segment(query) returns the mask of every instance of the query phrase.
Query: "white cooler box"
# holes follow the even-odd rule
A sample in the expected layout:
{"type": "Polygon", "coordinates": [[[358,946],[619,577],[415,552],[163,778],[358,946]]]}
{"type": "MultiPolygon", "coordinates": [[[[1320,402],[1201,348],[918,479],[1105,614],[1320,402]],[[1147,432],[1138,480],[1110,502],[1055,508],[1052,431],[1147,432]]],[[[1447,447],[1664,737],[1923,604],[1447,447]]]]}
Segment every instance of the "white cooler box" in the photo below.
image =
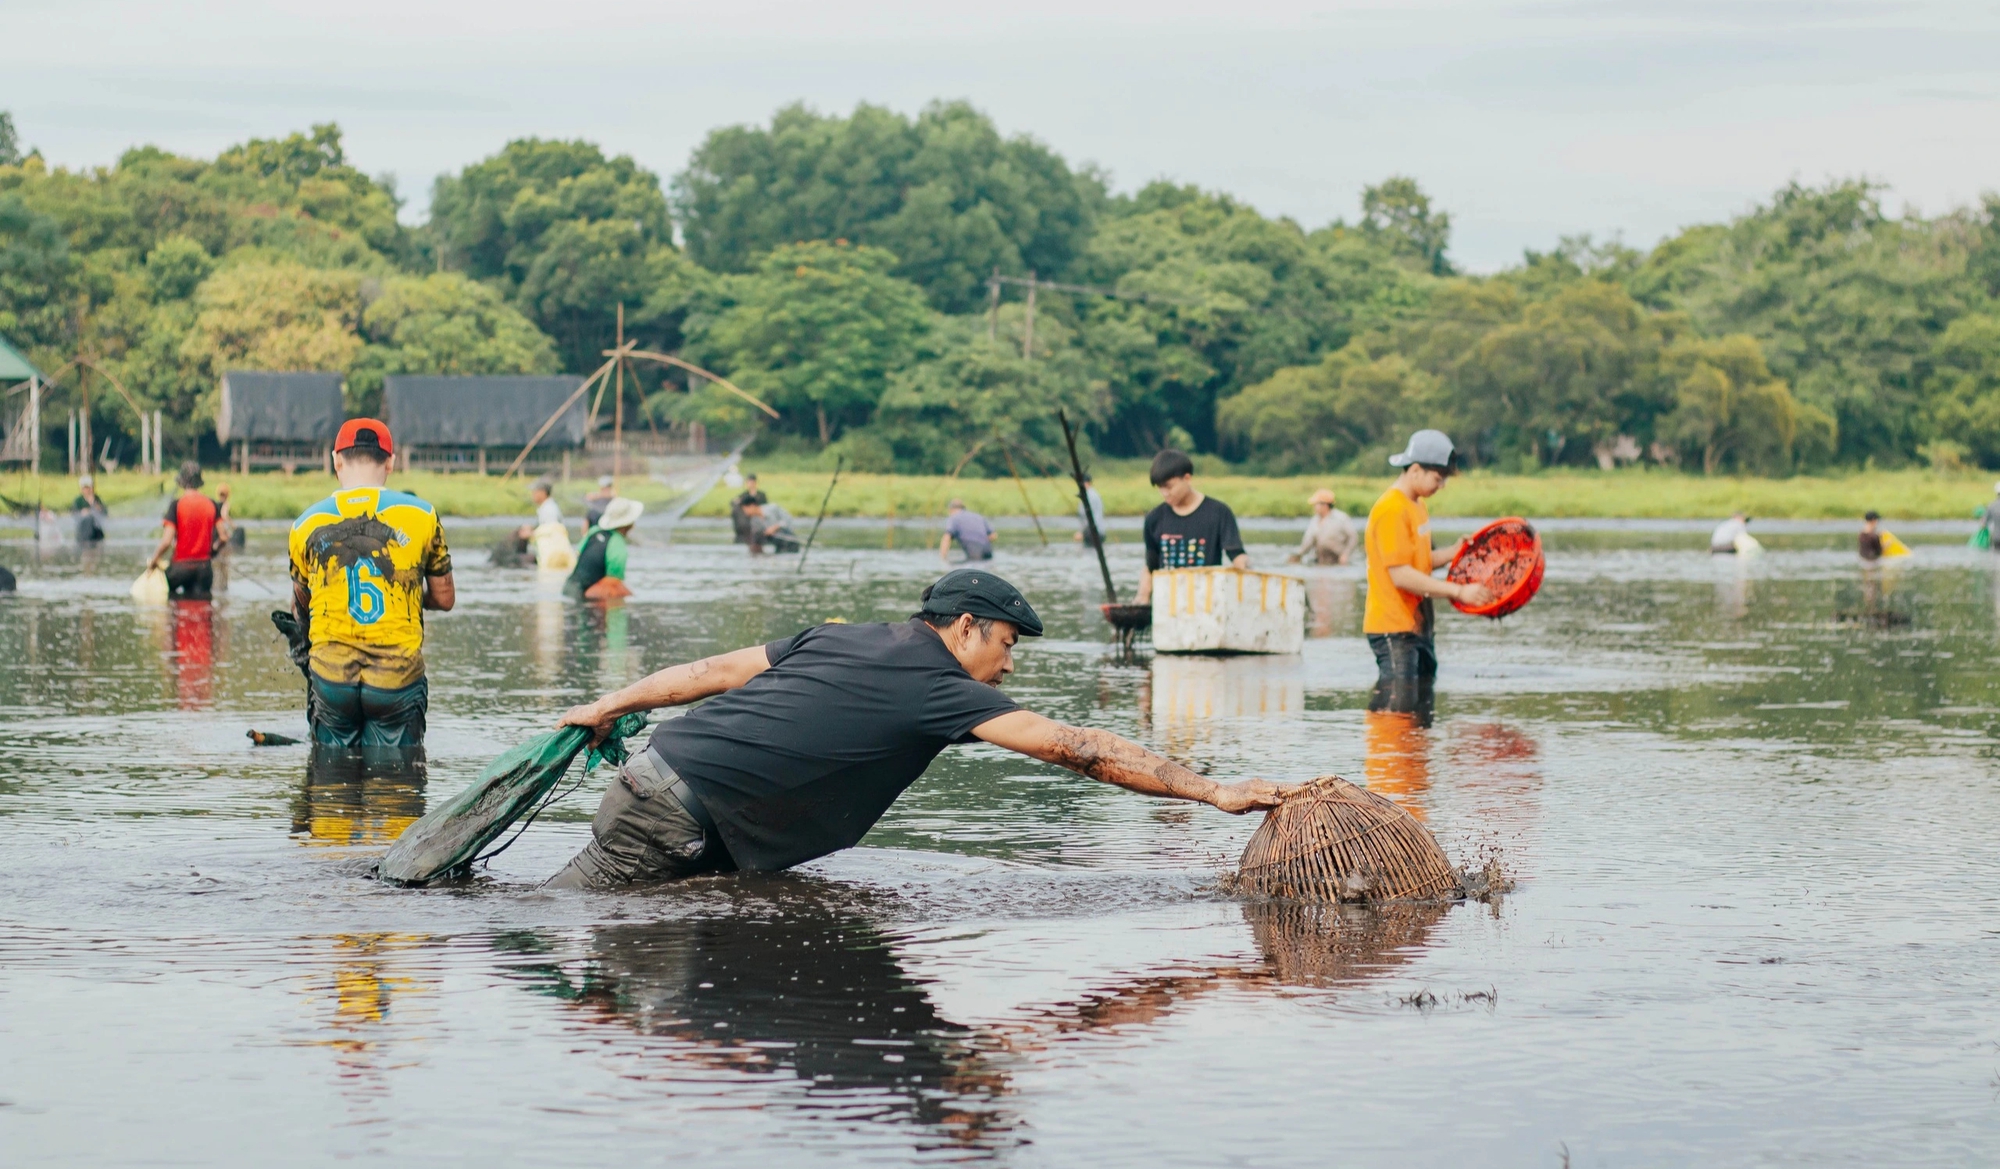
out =
{"type": "Polygon", "coordinates": [[[1156,652],[1228,652],[1294,654],[1301,651],[1304,638],[1305,582],[1297,577],[1226,567],[1164,570],[1153,575],[1151,639],[1156,652]]]}

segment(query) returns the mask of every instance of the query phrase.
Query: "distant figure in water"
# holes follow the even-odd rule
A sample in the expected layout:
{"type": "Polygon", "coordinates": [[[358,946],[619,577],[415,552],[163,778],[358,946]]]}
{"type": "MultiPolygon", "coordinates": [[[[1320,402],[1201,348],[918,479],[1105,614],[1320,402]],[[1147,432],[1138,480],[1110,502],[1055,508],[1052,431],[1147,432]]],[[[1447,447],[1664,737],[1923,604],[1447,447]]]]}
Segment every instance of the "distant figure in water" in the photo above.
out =
{"type": "Polygon", "coordinates": [[[969,510],[961,499],[952,499],[948,505],[948,516],[939,548],[940,561],[948,562],[950,546],[954,538],[958,540],[968,562],[984,561],[992,559],[993,537],[994,531],[989,522],[979,513],[969,510]]]}
{"type": "Polygon", "coordinates": [[[630,595],[625,583],[628,555],[628,536],[645,507],[640,501],[616,497],[608,503],[599,519],[588,531],[578,551],[576,563],[563,588],[572,597],[596,599],[630,595]],[[614,585],[602,585],[607,580],[616,581],[614,585]]]}
{"type": "Polygon", "coordinates": [[[1989,550],[2000,552],[2000,483],[1995,483],[1995,500],[1981,510],[1981,522],[1989,534],[1989,550]]]}
{"type": "Polygon", "coordinates": [[[1870,509],[1864,516],[1864,521],[1858,539],[1858,549],[1861,559],[1867,562],[1874,562],[1880,560],[1884,552],[1879,513],[1870,509]]]}
{"type": "Polygon", "coordinates": [[[79,478],[80,493],[72,503],[71,509],[76,521],[76,537],[80,543],[101,542],[105,536],[103,522],[107,517],[107,507],[95,491],[93,475],[85,474],[79,478]]]}
{"type": "Polygon", "coordinates": [[[16,591],[17,584],[15,574],[3,566],[0,566],[0,594],[10,594],[16,591]]]}
{"type": "Polygon", "coordinates": [[[1738,538],[1746,536],[1750,518],[1740,511],[1735,513],[1716,528],[1711,535],[1710,548],[1712,554],[1735,554],[1738,550],[1738,538]]]}

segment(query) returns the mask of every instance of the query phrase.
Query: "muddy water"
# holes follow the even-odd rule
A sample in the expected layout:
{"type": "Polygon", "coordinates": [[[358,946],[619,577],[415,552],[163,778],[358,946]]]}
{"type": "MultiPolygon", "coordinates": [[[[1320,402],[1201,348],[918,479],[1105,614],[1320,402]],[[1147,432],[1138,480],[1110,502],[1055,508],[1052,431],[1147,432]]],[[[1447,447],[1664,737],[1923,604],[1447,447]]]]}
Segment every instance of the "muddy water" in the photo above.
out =
{"type": "MultiPolygon", "coordinates": [[[[246,728],[303,734],[299,682],[265,616],[284,588],[281,531],[258,527],[217,605],[140,610],[123,595],[151,538],[134,520],[94,554],[0,534],[0,560],[23,577],[0,616],[0,1147],[8,1164],[436,1162],[773,1165],[815,1160],[1053,1165],[1977,1163],[2000,1144],[2000,803],[1992,738],[2000,720],[2000,597],[1992,562],[1933,532],[1907,567],[1863,576],[1844,530],[1803,526],[1771,535],[1761,561],[1710,559],[1694,526],[1555,527],[1542,598],[1505,624],[1445,619],[1436,721],[1368,714],[1357,571],[1312,572],[1313,637],[1298,659],[1117,659],[1095,617],[1094,564],[1009,528],[997,566],[1031,593],[1051,633],[1023,650],[1012,690],[1034,710],[1134,736],[1204,770],[1297,779],[1338,771],[1406,802],[1465,860],[1496,852],[1521,883],[1499,906],[1320,914],[1229,900],[1216,885],[1254,823],[1126,795],[982,747],[949,750],[861,848],[786,877],[719,879],[625,895],[545,894],[534,887],[583,842],[600,775],[466,888],[400,892],[365,879],[366,861],[410,821],[564,706],[669,663],[785,634],[822,618],[900,619],[937,566],[919,531],[834,527],[801,576],[790,557],[750,561],[711,526],[634,550],[635,600],[607,614],[566,605],[523,573],[482,568],[489,530],[456,524],[461,609],[432,623],[430,752],[421,768],[320,766],[301,748],[251,748],[246,728]]],[[[1283,530],[1251,530],[1254,557],[1274,561],[1283,530]]],[[[1137,571],[1131,533],[1113,547],[1122,579],[1137,571]]]]}

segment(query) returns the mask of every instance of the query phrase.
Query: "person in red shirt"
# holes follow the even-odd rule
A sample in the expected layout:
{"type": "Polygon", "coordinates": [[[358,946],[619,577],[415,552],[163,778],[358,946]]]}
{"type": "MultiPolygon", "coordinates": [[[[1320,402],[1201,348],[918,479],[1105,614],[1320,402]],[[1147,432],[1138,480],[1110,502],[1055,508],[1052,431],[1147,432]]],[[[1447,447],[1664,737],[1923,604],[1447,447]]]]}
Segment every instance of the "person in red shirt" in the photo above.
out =
{"type": "Polygon", "coordinates": [[[210,600],[213,586],[212,555],[221,542],[220,532],[227,524],[228,487],[219,488],[220,503],[200,493],[204,481],[199,465],[191,460],[182,466],[177,477],[182,493],[169,505],[163,520],[164,534],[146,566],[149,570],[160,565],[170,551],[172,556],[165,569],[171,596],[183,599],[210,600]]]}

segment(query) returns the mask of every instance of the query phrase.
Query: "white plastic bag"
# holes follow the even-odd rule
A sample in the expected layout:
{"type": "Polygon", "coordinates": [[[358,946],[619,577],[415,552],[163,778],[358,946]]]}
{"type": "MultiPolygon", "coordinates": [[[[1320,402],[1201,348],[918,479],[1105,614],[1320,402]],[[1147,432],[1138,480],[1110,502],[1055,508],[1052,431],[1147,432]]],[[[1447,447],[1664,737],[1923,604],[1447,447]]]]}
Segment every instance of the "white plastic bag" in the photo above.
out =
{"type": "Polygon", "coordinates": [[[135,601],[148,604],[165,604],[169,598],[169,587],[164,570],[158,567],[150,567],[132,583],[130,594],[135,601]]]}

